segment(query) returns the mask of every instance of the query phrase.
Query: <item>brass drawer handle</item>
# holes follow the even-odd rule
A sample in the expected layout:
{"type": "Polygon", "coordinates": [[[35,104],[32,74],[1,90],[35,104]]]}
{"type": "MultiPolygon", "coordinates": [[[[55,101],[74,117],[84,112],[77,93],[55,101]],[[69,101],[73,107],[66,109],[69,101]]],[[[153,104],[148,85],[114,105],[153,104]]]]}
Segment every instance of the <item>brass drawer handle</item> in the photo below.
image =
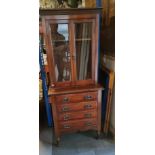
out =
{"type": "Polygon", "coordinates": [[[64,129],[69,129],[71,127],[68,125],[64,125],[64,129]]]}
{"type": "Polygon", "coordinates": [[[64,97],[63,102],[68,102],[70,100],[66,97],[64,97]]]}
{"type": "Polygon", "coordinates": [[[64,112],[69,111],[70,108],[68,107],[63,107],[62,110],[64,112]]]}
{"type": "Polygon", "coordinates": [[[85,125],[88,126],[92,126],[92,123],[90,122],[86,122],[85,125]]]}
{"type": "Polygon", "coordinates": [[[69,120],[69,115],[64,115],[64,120],[69,120]]]}
{"type": "Polygon", "coordinates": [[[92,108],[92,105],[90,104],[86,104],[85,106],[84,104],[84,109],[88,109],[92,108]]]}
{"type": "Polygon", "coordinates": [[[90,100],[94,98],[90,95],[88,95],[84,97],[84,99],[89,100],[90,100]]]}
{"type": "Polygon", "coordinates": [[[85,116],[84,114],[85,118],[90,118],[91,116],[91,114],[85,114],[85,116]]]}

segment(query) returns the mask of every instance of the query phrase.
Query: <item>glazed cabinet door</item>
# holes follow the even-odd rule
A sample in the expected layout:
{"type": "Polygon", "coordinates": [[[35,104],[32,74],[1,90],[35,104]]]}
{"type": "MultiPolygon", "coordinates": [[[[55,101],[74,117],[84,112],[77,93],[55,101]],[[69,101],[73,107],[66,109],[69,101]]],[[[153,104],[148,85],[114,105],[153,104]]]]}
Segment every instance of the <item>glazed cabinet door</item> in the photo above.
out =
{"type": "Polygon", "coordinates": [[[74,19],[73,20],[72,15],[69,20],[46,20],[45,25],[46,35],[46,39],[48,60],[50,72],[51,86],[54,87],[62,87],[80,85],[78,86],[90,84],[94,84],[96,80],[97,74],[97,63],[96,65],[98,55],[96,49],[97,51],[96,41],[98,36],[98,32],[95,23],[95,19],[79,19],[81,20],[74,19]]]}
{"type": "Polygon", "coordinates": [[[94,42],[95,40],[96,34],[97,34],[95,26],[95,20],[91,19],[87,20],[79,21],[74,21],[74,28],[73,32],[74,36],[74,41],[75,49],[74,47],[75,57],[75,61],[76,79],[78,84],[86,83],[89,84],[93,83],[95,80],[95,73],[96,59],[96,55],[97,51],[95,51],[96,49],[96,43],[94,42]]]}
{"type": "Polygon", "coordinates": [[[93,47],[92,38],[92,26],[93,26],[92,22],[80,22],[78,23],[74,23],[75,25],[75,41],[76,59],[76,79],[79,80],[85,80],[92,79],[92,45],[93,47]]]}
{"type": "Polygon", "coordinates": [[[70,31],[69,33],[70,28],[70,24],[67,22],[56,23],[51,20],[48,21],[46,21],[46,41],[47,45],[48,59],[50,71],[51,76],[50,74],[51,83],[56,84],[54,83],[69,82],[72,80],[72,71],[71,60],[70,41],[70,31]]]}

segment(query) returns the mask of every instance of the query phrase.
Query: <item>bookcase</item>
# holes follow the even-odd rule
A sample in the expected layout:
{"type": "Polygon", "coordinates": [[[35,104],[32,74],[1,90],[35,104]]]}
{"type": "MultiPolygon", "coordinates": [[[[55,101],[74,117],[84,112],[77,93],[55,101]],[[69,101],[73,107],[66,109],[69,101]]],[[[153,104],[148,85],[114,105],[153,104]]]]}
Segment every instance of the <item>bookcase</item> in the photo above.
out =
{"type": "Polygon", "coordinates": [[[52,110],[54,122],[54,129],[57,145],[60,140],[60,136],[63,134],[75,132],[80,131],[93,130],[97,131],[97,135],[99,135],[101,130],[101,94],[103,88],[97,83],[98,77],[98,48],[99,26],[99,15],[101,8],[72,8],[68,9],[39,9],[40,17],[43,30],[45,43],[45,47],[47,54],[48,65],[50,82],[49,87],[49,93],[50,103],[52,107],[52,110]]]}

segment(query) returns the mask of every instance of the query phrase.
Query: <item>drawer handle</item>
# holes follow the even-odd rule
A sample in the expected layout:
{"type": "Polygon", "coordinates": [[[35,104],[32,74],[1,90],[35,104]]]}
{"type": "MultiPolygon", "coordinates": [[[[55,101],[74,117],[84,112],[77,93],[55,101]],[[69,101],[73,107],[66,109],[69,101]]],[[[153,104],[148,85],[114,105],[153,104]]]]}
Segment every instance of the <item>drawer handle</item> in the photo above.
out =
{"type": "Polygon", "coordinates": [[[62,110],[64,112],[69,111],[69,107],[63,107],[62,110]]]}
{"type": "Polygon", "coordinates": [[[66,96],[63,100],[63,102],[68,102],[69,100],[66,96]]]}
{"type": "Polygon", "coordinates": [[[68,125],[64,125],[64,129],[69,129],[71,127],[68,125]]]}
{"type": "Polygon", "coordinates": [[[92,108],[92,105],[90,104],[86,104],[85,106],[84,104],[84,109],[88,109],[92,108]]]}
{"type": "Polygon", "coordinates": [[[92,123],[90,122],[86,122],[85,125],[88,126],[92,126],[92,123]]]}
{"type": "Polygon", "coordinates": [[[89,95],[88,95],[84,97],[84,99],[89,100],[93,99],[93,97],[89,95]]]}
{"type": "Polygon", "coordinates": [[[85,116],[84,114],[85,118],[90,118],[91,116],[91,114],[85,114],[85,116]]]}
{"type": "Polygon", "coordinates": [[[69,120],[69,115],[64,115],[64,120],[69,120]]]}

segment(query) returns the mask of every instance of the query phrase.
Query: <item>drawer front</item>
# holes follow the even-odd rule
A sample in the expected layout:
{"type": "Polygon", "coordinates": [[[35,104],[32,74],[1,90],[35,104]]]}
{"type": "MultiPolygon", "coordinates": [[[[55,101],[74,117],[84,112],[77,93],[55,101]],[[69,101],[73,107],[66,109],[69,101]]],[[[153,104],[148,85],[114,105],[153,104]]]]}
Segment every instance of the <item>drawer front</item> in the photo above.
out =
{"type": "Polygon", "coordinates": [[[89,92],[87,93],[79,93],[73,94],[59,95],[56,96],[56,102],[59,104],[72,103],[76,102],[89,101],[95,101],[97,98],[97,92],[89,92]]]}
{"type": "Polygon", "coordinates": [[[95,118],[97,117],[97,111],[95,110],[87,110],[89,111],[85,111],[75,112],[65,113],[59,114],[59,115],[58,118],[59,116],[59,121],[65,121],[79,119],[95,118]]]}
{"type": "Polygon", "coordinates": [[[74,111],[85,110],[96,109],[97,107],[97,102],[95,101],[91,101],[87,102],[81,102],[69,104],[61,104],[57,105],[57,109],[59,113],[69,112],[74,111]]]}
{"type": "Polygon", "coordinates": [[[69,131],[73,131],[77,130],[76,131],[91,129],[96,128],[97,124],[97,123],[96,119],[84,119],[82,120],[77,120],[64,122],[60,122],[59,127],[61,132],[62,130],[62,132],[69,131]]]}

